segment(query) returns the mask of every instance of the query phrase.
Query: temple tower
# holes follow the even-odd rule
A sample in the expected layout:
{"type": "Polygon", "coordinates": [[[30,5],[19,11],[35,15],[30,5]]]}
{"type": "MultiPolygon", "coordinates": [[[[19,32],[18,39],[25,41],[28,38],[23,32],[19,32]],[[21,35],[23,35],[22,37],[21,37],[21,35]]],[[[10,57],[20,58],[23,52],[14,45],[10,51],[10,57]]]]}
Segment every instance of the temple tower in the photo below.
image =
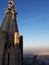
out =
{"type": "Polygon", "coordinates": [[[16,19],[16,14],[17,14],[14,9],[14,2],[13,1],[9,1],[8,8],[7,10],[4,10],[4,18],[1,26],[0,33],[0,65],[23,65],[23,36],[20,36],[19,34],[18,27],[16,19]]]}

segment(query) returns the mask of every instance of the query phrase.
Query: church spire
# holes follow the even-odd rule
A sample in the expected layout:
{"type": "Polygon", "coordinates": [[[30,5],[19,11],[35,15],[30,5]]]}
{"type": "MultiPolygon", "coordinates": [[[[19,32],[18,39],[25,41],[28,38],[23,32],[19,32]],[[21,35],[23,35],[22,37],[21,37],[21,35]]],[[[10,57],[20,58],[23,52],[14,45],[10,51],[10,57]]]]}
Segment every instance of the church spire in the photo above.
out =
{"type": "Polygon", "coordinates": [[[16,13],[14,9],[14,2],[10,0],[8,4],[8,9],[6,10],[4,10],[4,14],[5,16],[3,22],[1,26],[1,31],[3,31],[7,32],[10,36],[11,37],[14,33],[14,44],[19,43],[19,39],[17,38],[19,38],[19,34],[17,22],[16,17],[16,13]],[[17,39],[17,40],[16,41],[16,39],[17,39]]]}
{"type": "Polygon", "coordinates": [[[0,37],[0,44],[1,42],[0,47],[0,65],[23,65],[23,37],[19,35],[18,27],[16,17],[16,13],[14,9],[14,2],[11,0],[10,0],[8,4],[8,6],[7,10],[4,10],[4,17],[3,22],[1,26],[0,37]]]}

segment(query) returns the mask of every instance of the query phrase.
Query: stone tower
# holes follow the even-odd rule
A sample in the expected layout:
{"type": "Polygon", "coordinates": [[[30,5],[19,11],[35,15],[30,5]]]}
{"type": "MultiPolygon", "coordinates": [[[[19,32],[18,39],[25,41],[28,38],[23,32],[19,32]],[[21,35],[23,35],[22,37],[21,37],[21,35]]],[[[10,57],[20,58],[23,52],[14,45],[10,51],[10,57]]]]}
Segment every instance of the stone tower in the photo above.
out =
{"type": "Polygon", "coordinates": [[[23,65],[23,36],[20,36],[19,34],[18,27],[16,19],[16,14],[17,14],[14,9],[14,2],[13,1],[9,1],[8,8],[7,10],[4,10],[4,17],[0,30],[0,65],[23,65]]]}

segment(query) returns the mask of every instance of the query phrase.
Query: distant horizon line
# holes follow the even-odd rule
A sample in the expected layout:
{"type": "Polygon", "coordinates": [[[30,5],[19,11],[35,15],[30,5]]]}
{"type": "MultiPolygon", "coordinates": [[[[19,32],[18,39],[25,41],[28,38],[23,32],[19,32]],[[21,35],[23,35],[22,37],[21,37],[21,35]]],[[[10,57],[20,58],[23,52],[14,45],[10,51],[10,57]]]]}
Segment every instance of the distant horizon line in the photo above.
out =
{"type": "Polygon", "coordinates": [[[29,54],[34,55],[49,55],[49,51],[27,51],[22,53],[25,55],[31,55],[29,54]]]}
{"type": "Polygon", "coordinates": [[[27,49],[28,50],[32,49],[33,50],[38,50],[39,48],[39,50],[43,49],[44,50],[49,49],[49,46],[45,46],[47,47],[44,46],[40,47],[42,46],[32,47],[27,46],[29,47],[25,46],[27,47],[23,46],[23,49],[26,50],[27,49]]]}

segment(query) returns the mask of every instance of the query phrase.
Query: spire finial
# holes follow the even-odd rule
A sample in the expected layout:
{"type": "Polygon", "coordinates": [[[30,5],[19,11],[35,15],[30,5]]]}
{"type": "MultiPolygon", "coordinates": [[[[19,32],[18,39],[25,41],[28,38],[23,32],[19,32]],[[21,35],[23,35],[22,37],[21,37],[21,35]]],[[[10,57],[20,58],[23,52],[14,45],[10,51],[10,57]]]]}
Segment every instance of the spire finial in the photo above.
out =
{"type": "Polygon", "coordinates": [[[8,9],[13,9],[14,7],[14,2],[11,0],[9,0],[8,9]]]}

